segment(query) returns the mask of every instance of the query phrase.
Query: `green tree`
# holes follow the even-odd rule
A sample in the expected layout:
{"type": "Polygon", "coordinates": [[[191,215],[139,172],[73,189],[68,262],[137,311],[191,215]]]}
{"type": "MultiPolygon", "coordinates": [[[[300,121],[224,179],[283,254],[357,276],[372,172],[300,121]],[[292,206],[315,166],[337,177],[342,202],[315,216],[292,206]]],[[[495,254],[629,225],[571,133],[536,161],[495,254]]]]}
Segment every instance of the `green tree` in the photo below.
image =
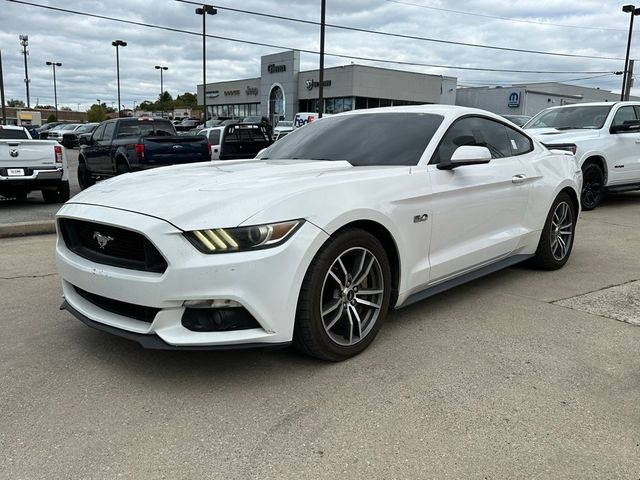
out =
{"type": "Polygon", "coordinates": [[[181,95],[177,96],[174,102],[174,106],[178,108],[183,107],[188,107],[193,108],[197,106],[197,98],[195,94],[190,92],[186,92],[181,95]]]}
{"type": "Polygon", "coordinates": [[[57,121],[57,119],[55,115],[54,114],[50,114],[47,118],[46,123],[49,123],[57,121]]]}
{"type": "Polygon", "coordinates": [[[139,104],[137,108],[141,110],[148,111],[153,111],[155,108],[154,103],[150,101],[146,100],[139,104]]]}
{"type": "Polygon", "coordinates": [[[10,99],[9,101],[8,99],[7,106],[10,107],[25,107],[25,103],[21,100],[14,99],[10,99]]]}
{"type": "Polygon", "coordinates": [[[95,104],[91,105],[91,106],[87,112],[87,118],[89,122],[100,122],[106,119],[106,106],[103,102],[101,105],[95,104]]]}

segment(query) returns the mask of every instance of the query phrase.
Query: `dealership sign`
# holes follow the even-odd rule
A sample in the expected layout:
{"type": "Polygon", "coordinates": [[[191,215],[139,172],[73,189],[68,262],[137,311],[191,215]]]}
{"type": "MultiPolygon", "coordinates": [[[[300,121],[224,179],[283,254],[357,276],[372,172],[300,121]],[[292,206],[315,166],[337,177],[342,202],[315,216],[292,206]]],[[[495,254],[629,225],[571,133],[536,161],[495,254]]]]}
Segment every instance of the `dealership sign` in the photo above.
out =
{"type": "Polygon", "coordinates": [[[259,93],[259,89],[256,87],[247,86],[245,92],[246,95],[249,96],[257,96],[259,93]]]}
{"type": "Polygon", "coordinates": [[[214,98],[218,97],[220,93],[219,92],[218,90],[215,90],[211,91],[207,91],[206,93],[206,97],[209,98],[214,98]]]}
{"type": "MultiPolygon", "coordinates": [[[[314,80],[308,79],[310,80],[306,80],[305,85],[307,90],[312,90],[313,88],[317,88],[320,86],[320,82],[314,80]]],[[[323,86],[326,87],[331,86],[331,80],[324,80],[323,82],[323,86]]]]}
{"type": "Polygon", "coordinates": [[[267,66],[267,70],[269,74],[285,72],[286,70],[286,65],[282,64],[283,65],[270,64],[267,66]]]}
{"type": "Polygon", "coordinates": [[[224,95],[227,96],[233,96],[240,95],[240,90],[238,89],[236,90],[228,90],[224,91],[224,95]]]}
{"type": "Polygon", "coordinates": [[[520,93],[518,92],[514,91],[509,95],[508,102],[508,107],[512,108],[519,107],[520,105],[520,93]]]}

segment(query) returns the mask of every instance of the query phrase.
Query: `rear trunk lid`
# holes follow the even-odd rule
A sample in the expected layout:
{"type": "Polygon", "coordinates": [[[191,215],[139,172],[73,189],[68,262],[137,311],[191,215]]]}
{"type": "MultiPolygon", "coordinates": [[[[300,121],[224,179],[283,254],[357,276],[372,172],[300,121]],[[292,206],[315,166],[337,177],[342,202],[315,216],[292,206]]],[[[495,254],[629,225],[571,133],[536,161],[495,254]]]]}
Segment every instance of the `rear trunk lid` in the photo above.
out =
{"type": "Polygon", "coordinates": [[[41,169],[45,167],[56,168],[55,159],[55,147],[60,145],[54,141],[30,140],[0,140],[0,169],[13,168],[34,168],[41,169]]]}

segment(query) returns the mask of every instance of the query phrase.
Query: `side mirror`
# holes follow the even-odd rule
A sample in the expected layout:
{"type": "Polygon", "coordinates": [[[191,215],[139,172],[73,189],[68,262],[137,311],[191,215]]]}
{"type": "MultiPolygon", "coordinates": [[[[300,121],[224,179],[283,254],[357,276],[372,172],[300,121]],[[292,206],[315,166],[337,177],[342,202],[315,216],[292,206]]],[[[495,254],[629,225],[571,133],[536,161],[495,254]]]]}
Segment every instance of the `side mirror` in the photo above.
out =
{"type": "Polygon", "coordinates": [[[483,164],[489,163],[491,160],[491,154],[488,147],[463,145],[457,148],[454,152],[450,160],[446,161],[441,161],[437,166],[438,169],[443,170],[450,170],[461,166],[483,164]]]}
{"type": "Polygon", "coordinates": [[[640,120],[630,120],[622,122],[623,124],[616,125],[612,125],[609,130],[612,134],[623,132],[640,131],[640,120]]]}
{"type": "Polygon", "coordinates": [[[87,145],[87,137],[83,136],[80,136],[78,139],[79,146],[80,145],[87,145]]]}

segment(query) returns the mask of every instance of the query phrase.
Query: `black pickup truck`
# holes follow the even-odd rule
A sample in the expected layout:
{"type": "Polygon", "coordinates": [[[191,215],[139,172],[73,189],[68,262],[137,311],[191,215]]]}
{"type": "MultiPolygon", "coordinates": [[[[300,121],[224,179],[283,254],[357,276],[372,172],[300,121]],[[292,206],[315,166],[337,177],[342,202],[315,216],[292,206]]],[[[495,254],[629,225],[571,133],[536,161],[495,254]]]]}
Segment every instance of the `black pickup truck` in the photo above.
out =
{"type": "Polygon", "coordinates": [[[85,189],[94,184],[97,178],[109,177],[128,172],[176,164],[211,161],[211,146],[205,136],[179,136],[171,122],[165,119],[143,117],[141,118],[120,118],[106,121],[100,124],[89,138],[81,137],[78,170],[78,180],[81,188],[85,189]]]}

